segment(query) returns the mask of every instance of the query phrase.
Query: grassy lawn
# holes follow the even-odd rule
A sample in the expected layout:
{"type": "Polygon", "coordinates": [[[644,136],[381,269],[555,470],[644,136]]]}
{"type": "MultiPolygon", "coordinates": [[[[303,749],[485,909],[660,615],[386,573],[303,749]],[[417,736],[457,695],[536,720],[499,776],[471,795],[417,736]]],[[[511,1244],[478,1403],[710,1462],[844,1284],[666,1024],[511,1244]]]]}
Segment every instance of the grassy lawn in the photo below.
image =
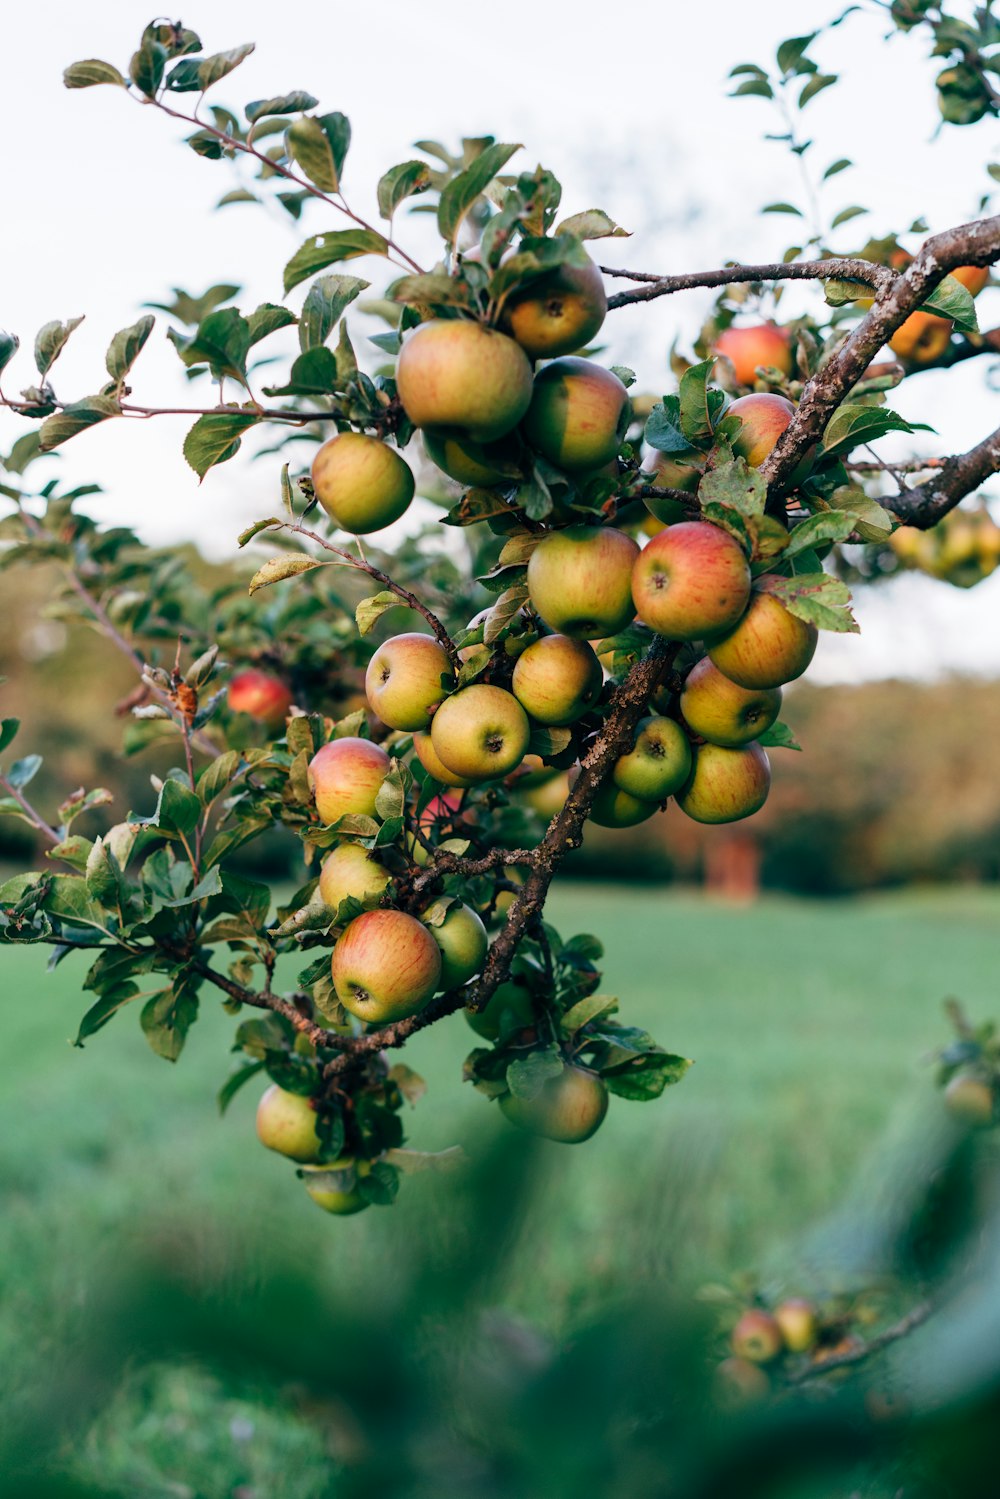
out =
{"type": "MultiPolygon", "coordinates": [[[[698,1063],[681,1086],[651,1105],[613,1101],[607,1124],[587,1147],[542,1147],[541,1185],[512,1241],[507,1275],[496,1296],[510,1309],[559,1330],[588,1304],[648,1276],[685,1284],[795,1261],[795,1242],[838,1202],[893,1120],[927,1102],[932,1086],[921,1056],[944,1038],[941,999],[955,993],[977,1017],[995,1009],[995,953],[1000,894],[981,891],[920,892],[828,903],[767,899],[751,909],[728,909],[657,889],[568,885],[551,900],[551,918],[564,935],[593,929],[606,939],[605,988],[620,995],[625,1016],[698,1063]]],[[[119,1017],[80,1052],[66,1046],[83,1007],[78,988],[82,965],[70,959],[47,977],[39,953],[17,948],[3,952],[4,1045],[0,1061],[3,1297],[0,1306],[0,1391],[13,1405],[57,1364],[93,1272],[163,1223],[239,1238],[263,1229],[272,1244],[322,1267],[339,1289],[383,1296],[400,1274],[400,1257],[448,1232],[448,1178],[407,1180],[395,1209],[331,1221],[308,1201],[285,1162],[259,1151],[252,1133],[257,1089],[251,1084],[220,1122],[214,1102],[234,1021],[208,998],[181,1062],[173,1068],[151,1054],[132,1015],[119,1017]]],[[[229,1495],[238,1482],[257,1494],[276,1493],[273,1464],[287,1475],[281,1494],[304,1499],[321,1492],[322,1448],[310,1427],[257,1408],[256,1418],[203,1374],[182,1379],[169,1371],[152,1385],[139,1373],[130,1377],[80,1459],[139,1494],[229,1495]]],[[[475,1039],[459,1016],[412,1041],[404,1059],[427,1079],[432,1096],[411,1115],[410,1144],[431,1151],[461,1140],[472,1156],[505,1126],[494,1107],[459,1081],[461,1061],[475,1039]]]]}

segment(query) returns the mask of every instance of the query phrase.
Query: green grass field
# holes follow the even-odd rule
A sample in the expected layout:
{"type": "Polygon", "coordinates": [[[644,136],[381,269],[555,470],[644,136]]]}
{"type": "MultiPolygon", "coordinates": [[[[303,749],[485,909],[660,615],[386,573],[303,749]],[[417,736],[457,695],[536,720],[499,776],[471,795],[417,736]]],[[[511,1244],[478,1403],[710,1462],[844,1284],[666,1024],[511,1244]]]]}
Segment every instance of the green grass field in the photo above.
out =
{"type": "MultiPolygon", "coordinates": [[[[836,1206],[893,1121],[931,1102],[932,1082],[922,1057],[946,1036],[940,1001],[955,993],[976,1017],[996,1010],[995,957],[1000,898],[994,891],[952,890],[820,903],[767,899],[751,909],[732,909],[658,889],[568,885],[553,897],[549,913],[562,934],[595,930],[606,940],[605,989],[620,996],[625,1016],[697,1063],[683,1083],[652,1105],[614,1101],[606,1126],[583,1148],[542,1147],[542,1183],[515,1238],[499,1300],[513,1311],[559,1331],[584,1309],[645,1277],[690,1285],[748,1270],[782,1271],[813,1224],[836,1206]]],[[[261,1231],[290,1255],[323,1266],[339,1289],[378,1295],[397,1278],[400,1257],[447,1230],[449,1179],[421,1176],[405,1182],[396,1207],[347,1220],[330,1220],[309,1202],[286,1163],[259,1150],[253,1135],[254,1084],[220,1121],[214,1101],[234,1023],[209,996],[180,1063],[172,1068],[149,1052],[134,1015],[123,1014],[79,1052],[66,1045],[84,1005],[77,987],[83,966],[70,959],[46,976],[39,952],[8,948],[3,955],[3,1005],[0,1260],[0,1376],[13,1407],[57,1362],[94,1271],[166,1223],[234,1237],[261,1231]]],[[[320,1439],[297,1418],[243,1405],[204,1374],[148,1376],[134,1372],[78,1457],[86,1469],[148,1495],[229,1495],[235,1483],[300,1499],[322,1492],[320,1439]]],[[[504,1125],[495,1108],[459,1080],[461,1061],[474,1039],[460,1016],[413,1040],[404,1059],[427,1079],[431,1096],[409,1116],[410,1144],[433,1151],[460,1140],[473,1155],[504,1125]]]]}

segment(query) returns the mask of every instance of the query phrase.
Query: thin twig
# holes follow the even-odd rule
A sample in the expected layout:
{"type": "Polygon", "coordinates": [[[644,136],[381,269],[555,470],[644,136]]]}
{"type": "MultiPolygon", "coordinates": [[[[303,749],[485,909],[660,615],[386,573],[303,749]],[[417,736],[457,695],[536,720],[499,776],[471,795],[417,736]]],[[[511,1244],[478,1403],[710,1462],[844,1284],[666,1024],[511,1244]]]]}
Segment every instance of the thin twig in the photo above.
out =
{"type": "Polygon", "coordinates": [[[790,1386],[799,1386],[822,1378],[835,1370],[859,1365],[885,1348],[898,1341],[926,1322],[936,1309],[936,1304],[928,1300],[919,1304],[898,1321],[878,1335],[852,1348],[839,1353],[832,1353],[824,1357],[821,1353],[807,1366],[788,1375],[783,1382],[790,1386]]]}

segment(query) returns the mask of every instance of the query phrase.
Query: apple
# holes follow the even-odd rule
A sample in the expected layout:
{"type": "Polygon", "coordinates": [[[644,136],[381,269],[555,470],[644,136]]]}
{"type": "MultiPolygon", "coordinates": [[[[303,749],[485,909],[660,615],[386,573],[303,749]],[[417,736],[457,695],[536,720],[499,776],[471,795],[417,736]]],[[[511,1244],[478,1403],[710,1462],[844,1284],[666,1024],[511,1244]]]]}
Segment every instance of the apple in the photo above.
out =
{"type": "Polygon", "coordinates": [[[523,1098],[511,1093],[502,1094],[499,1101],[501,1111],[510,1122],[527,1131],[563,1143],[578,1143],[589,1139],[602,1123],[608,1109],[608,1091],[601,1078],[589,1070],[565,1063],[562,1073],[547,1079],[533,1098],[523,1098]]]}
{"type": "Polygon", "coordinates": [[[424,768],[435,780],[448,787],[459,789],[465,789],[475,784],[476,780],[456,775],[445,766],[435,751],[431,734],[414,734],[413,746],[417,757],[424,768]]]}
{"type": "Polygon", "coordinates": [[[753,467],[759,467],[770,453],[795,414],[795,405],[779,394],[755,393],[734,400],[726,410],[725,415],[739,417],[742,428],[733,443],[734,454],[744,458],[753,467]]]}
{"type": "Polygon", "coordinates": [[[359,844],[347,842],[334,849],[324,861],[319,878],[319,894],[326,905],[335,911],[344,900],[353,898],[363,903],[379,899],[390,883],[391,876],[383,866],[370,856],[368,851],[359,844]]]}
{"type": "Polygon", "coordinates": [[[735,1355],[757,1365],[772,1362],[782,1352],[783,1342],[781,1329],[775,1317],[767,1310],[752,1308],[742,1314],[732,1332],[731,1341],[735,1355]]]}
{"type": "Polygon", "coordinates": [[[469,905],[463,904],[450,907],[441,925],[427,927],[441,951],[441,973],[438,987],[442,990],[450,990],[466,983],[480,971],[488,949],[488,939],[486,929],[479,915],[469,905]]]}
{"type": "Polygon", "coordinates": [[[576,639],[590,639],[613,635],[630,623],[634,616],[631,591],[632,572],[639,550],[637,543],[623,532],[609,527],[576,525],[547,534],[533,551],[528,562],[527,583],[532,606],[551,629],[576,639]]]}
{"type": "Polygon", "coordinates": [[[499,985],[483,1010],[465,1009],[466,1020],[475,1033],[486,1040],[494,1041],[498,1039],[502,1029],[509,1030],[533,1025],[536,1017],[531,993],[524,985],[512,980],[499,985]]]}
{"type": "Polygon", "coordinates": [[[964,266],[953,270],[949,273],[958,281],[975,297],[984,289],[990,279],[990,272],[988,267],[964,266]]]}
{"type": "Polygon", "coordinates": [[[729,359],[733,367],[736,380],[740,385],[754,385],[757,367],[774,367],[788,377],[794,371],[789,333],[771,322],[765,324],[743,327],[730,327],[718,335],[713,347],[713,353],[729,359]]]}
{"type": "Polygon", "coordinates": [[[531,731],[528,718],[517,699],[503,688],[475,683],[447,698],[435,714],[431,728],[431,741],[435,753],[447,769],[472,781],[481,781],[505,776],[519,764],[528,746],[531,731]]]}
{"type": "Polygon", "coordinates": [[[744,1358],[730,1357],[722,1362],[716,1371],[718,1392],[723,1404],[730,1408],[737,1408],[758,1403],[770,1393],[770,1380],[765,1370],[744,1358]]]}
{"type": "Polygon", "coordinates": [[[279,678],[268,672],[253,668],[249,668],[236,674],[230,682],[227,693],[227,702],[231,711],[245,714],[267,725],[276,726],[284,722],[293,700],[290,690],[279,678]]]}
{"type": "Polygon", "coordinates": [[[708,654],[715,666],[732,682],[745,688],[764,689],[778,687],[801,676],[812,660],[818,640],[818,632],[815,626],[794,616],[774,595],[761,591],[753,594],[749,607],[735,628],[708,641],[708,654]]]}
{"type": "Polygon", "coordinates": [[[315,753],[309,764],[309,780],[315,795],[318,814],[324,823],[331,824],[346,814],[374,816],[376,796],[390,768],[390,757],[380,746],[359,737],[346,736],[328,742],[315,753]]]}
{"type": "Polygon", "coordinates": [[[928,312],[918,310],[911,314],[889,339],[889,346],[900,358],[917,365],[932,364],[944,354],[950,342],[953,325],[951,321],[928,312]]]}
{"type": "Polygon", "coordinates": [[[306,1097],[284,1090],[273,1083],[260,1098],[256,1114],[256,1130],[259,1140],[267,1148],[299,1162],[314,1162],[317,1158],[322,1146],[316,1127],[317,1115],[311,1101],[306,1097]]]}
{"type": "Polygon", "coordinates": [[[976,1127],[985,1127],[995,1122],[995,1092],[988,1082],[973,1072],[959,1071],[949,1081],[944,1092],[945,1104],[950,1114],[964,1124],[976,1127]]]}
{"type": "Polygon", "coordinates": [[[311,1199],[327,1212],[337,1215],[348,1215],[353,1214],[371,1205],[358,1189],[358,1179],[371,1173],[370,1162],[345,1156],[331,1163],[312,1166],[302,1175],[306,1190],[311,1199]]]}
{"type": "Polygon", "coordinates": [[[802,1353],[812,1348],[817,1341],[818,1325],[816,1309],[810,1301],[802,1298],[788,1298],[775,1307],[774,1318],[781,1332],[785,1347],[793,1353],[802,1353]]]}
{"type": "Polygon", "coordinates": [[[603,684],[603,670],[594,651],[588,642],[561,634],[554,634],[540,639],[521,654],[514,668],[511,684],[513,693],[527,713],[539,723],[549,726],[567,726],[577,720],[596,702],[603,684]]]}
{"type": "Polygon", "coordinates": [[[523,432],[534,449],[551,463],[570,473],[584,472],[602,467],[616,457],[622,434],[620,429],[628,407],[627,389],[618,376],[584,358],[568,356],[553,360],[536,372],[531,400],[523,425],[523,432]]]}
{"type": "Polygon", "coordinates": [[[536,813],[548,822],[562,809],[569,793],[569,781],[567,773],[562,770],[557,772],[540,784],[526,788],[522,794],[522,801],[536,813]]]}
{"type": "Polygon", "coordinates": [[[516,444],[508,440],[484,445],[448,433],[427,431],[423,435],[424,448],[428,456],[448,477],[465,486],[489,487],[506,487],[516,480],[520,472],[519,454],[516,444]]]}
{"type": "Polygon", "coordinates": [[[677,804],[686,815],[699,823],[716,824],[740,820],[756,813],[764,805],[770,786],[770,765],[765,751],[756,742],[742,748],[728,748],[706,743],[695,748],[693,769],[690,779],[676,797],[677,804]]]}
{"type": "Polygon", "coordinates": [[[704,521],[690,521],[672,525],[651,540],[640,553],[633,570],[632,595],[638,617],[655,632],[674,640],[695,640],[731,628],[743,614],[750,596],[750,569],[741,545],[726,531],[704,521]]]}
{"type": "MultiPolygon", "coordinates": [[[[697,489],[703,473],[698,461],[704,462],[702,456],[694,449],[669,454],[650,448],[644,448],[642,458],[642,469],[653,474],[653,486],[676,489],[693,494],[697,489]]],[[[681,502],[667,498],[647,497],[642,501],[653,518],[665,525],[675,524],[686,519],[690,512],[681,502]]]]}
{"type": "Polygon", "coordinates": [[[704,657],[688,673],[680,700],[681,712],[690,729],[713,744],[732,748],[744,745],[760,737],[777,719],[782,699],[781,688],[749,689],[734,683],[719,670],[710,658],[704,657]]]}
{"type": "Polygon", "coordinates": [[[604,782],[598,789],[593,798],[588,816],[591,821],[600,826],[615,829],[620,829],[634,826],[650,818],[657,809],[656,804],[649,800],[639,798],[619,788],[610,780],[604,782]]]}
{"type": "Polygon", "coordinates": [[[431,429],[457,429],[450,435],[480,443],[491,443],[511,432],[522,420],[532,398],[532,369],[524,350],[509,336],[471,320],[432,320],[419,326],[405,337],[396,368],[397,393],[408,418],[417,427],[431,429]]]}
{"type": "Polygon", "coordinates": [[[440,949],[426,926],[409,914],[394,909],[375,909],[361,914],[349,923],[335,945],[330,963],[333,982],[340,1003],[360,1020],[383,1025],[419,1012],[438,988],[442,967],[440,949]]]}
{"type": "Polygon", "coordinates": [[[529,283],[524,289],[514,292],[507,300],[501,320],[501,327],[515,338],[531,359],[550,359],[567,354],[588,344],[602,327],[607,311],[607,298],[602,276],[597,266],[589,258],[586,266],[562,265],[529,283]]]}
{"type": "Polygon", "coordinates": [[[541,756],[533,753],[525,754],[521,764],[505,779],[505,785],[512,790],[522,791],[538,787],[558,775],[558,770],[544,762],[541,756]]]}
{"type": "Polygon", "coordinates": [[[372,656],[365,677],[366,694],[371,711],[390,728],[401,731],[423,730],[428,727],[433,713],[445,695],[454,685],[454,676],[448,654],[440,643],[428,634],[411,632],[398,635],[383,643],[372,656]]]}
{"type": "Polygon", "coordinates": [[[618,790],[644,802],[659,803],[682,787],[689,777],[692,761],[691,746],[681,726],[673,720],[660,716],[649,716],[641,719],[636,728],[632,750],[618,759],[612,771],[612,782],[618,790]]]}
{"type": "Polygon", "coordinates": [[[415,481],[409,466],[393,449],[377,438],[353,432],[344,432],[325,442],[316,453],[312,466],[312,481],[317,500],[338,527],[354,534],[367,534],[382,529],[400,518],[408,508],[415,491],[415,481]]]}

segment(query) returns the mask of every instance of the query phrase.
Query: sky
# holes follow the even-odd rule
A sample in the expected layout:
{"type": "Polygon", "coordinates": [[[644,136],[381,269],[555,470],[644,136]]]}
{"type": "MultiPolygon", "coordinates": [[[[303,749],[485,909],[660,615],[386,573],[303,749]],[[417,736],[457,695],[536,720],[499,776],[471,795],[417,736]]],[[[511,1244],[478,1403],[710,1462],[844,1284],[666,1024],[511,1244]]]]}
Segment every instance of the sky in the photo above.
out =
{"type": "MultiPolygon", "coordinates": [[[[805,201],[794,158],[762,135],[783,128],[765,100],[729,98],[728,70],[742,61],[771,65],[777,42],[837,13],[835,4],[717,0],[711,7],[633,0],[616,26],[613,8],[586,0],[564,7],[506,0],[502,7],[388,0],[378,5],[196,1],[182,16],[214,51],[254,39],[258,50],[209,97],[231,104],[303,87],[351,118],[354,135],[343,184],[351,205],[375,223],[374,184],[386,168],[411,156],[413,141],[487,134],[525,146],[511,166],[549,165],[563,181],[565,213],[601,206],[634,235],[597,246],[604,263],[663,273],[704,269],[727,261],[779,260],[798,220],[757,212],[768,201],[805,201]]],[[[3,378],[8,393],[32,381],[30,346],[42,322],[87,314],[53,372],[57,393],[69,400],[98,389],[111,335],[176,285],[197,291],[218,280],[240,283],[242,308],[282,299],[281,268],[304,236],[337,226],[317,204],[301,224],[244,205],[213,211],[218,197],[237,184],[226,164],[203,161],[181,143],[187,130],[111,88],[64,91],[61,70],[77,58],[105,57],[124,70],[147,15],[133,0],[105,0],[99,8],[54,0],[5,13],[1,76],[8,119],[20,121],[4,160],[6,219],[0,244],[0,324],[20,334],[23,349],[3,378]]],[[[870,235],[903,228],[921,214],[935,230],[975,217],[989,162],[1000,160],[1000,127],[939,131],[932,82],[937,66],[921,40],[886,37],[887,25],[870,2],[813,49],[823,71],[843,73],[846,82],[819,95],[806,112],[817,173],[839,156],[857,163],[826,186],[827,215],[855,202],[874,211],[833,231],[834,248],[848,254],[870,235]]],[[[153,544],[195,539],[212,556],[228,554],[237,531],[275,506],[276,461],[238,459],[211,472],[201,487],[181,456],[185,418],[109,423],[74,440],[45,468],[75,482],[100,481],[106,492],[88,505],[103,520],[132,525],[153,544]]],[[[811,678],[836,681],[966,670],[1000,675],[1000,572],[967,593],[911,575],[858,597],[861,637],[823,637],[811,678]]],[[[937,429],[919,439],[921,451],[959,452],[996,426],[997,397],[986,382],[985,360],[914,379],[892,398],[896,409],[937,429]]],[[[668,348],[696,332],[711,294],[691,293],[615,313],[606,326],[607,359],[635,367],[640,390],[670,391],[668,348]]],[[[134,372],[132,400],[151,405],[208,405],[207,388],[187,385],[160,321],[134,372]]],[[[426,249],[431,221],[420,215],[396,225],[411,245],[426,249]]],[[[0,452],[27,428],[22,419],[0,411],[0,452]]],[[[983,325],[1000,322],[1000,288],[979,298],[983,325]]],[[[781,305],[783,314],[804,310],[820,291],[795,288],[781,305]]],[[[379,328],[368,317],[348,315],[356,344],[379,328]]],[[[368,260],[347,268],[378,281],[379,263],[368,260]]],[[[895,438],[880,449],[886,456],[904,450],[895,438]]]]}

